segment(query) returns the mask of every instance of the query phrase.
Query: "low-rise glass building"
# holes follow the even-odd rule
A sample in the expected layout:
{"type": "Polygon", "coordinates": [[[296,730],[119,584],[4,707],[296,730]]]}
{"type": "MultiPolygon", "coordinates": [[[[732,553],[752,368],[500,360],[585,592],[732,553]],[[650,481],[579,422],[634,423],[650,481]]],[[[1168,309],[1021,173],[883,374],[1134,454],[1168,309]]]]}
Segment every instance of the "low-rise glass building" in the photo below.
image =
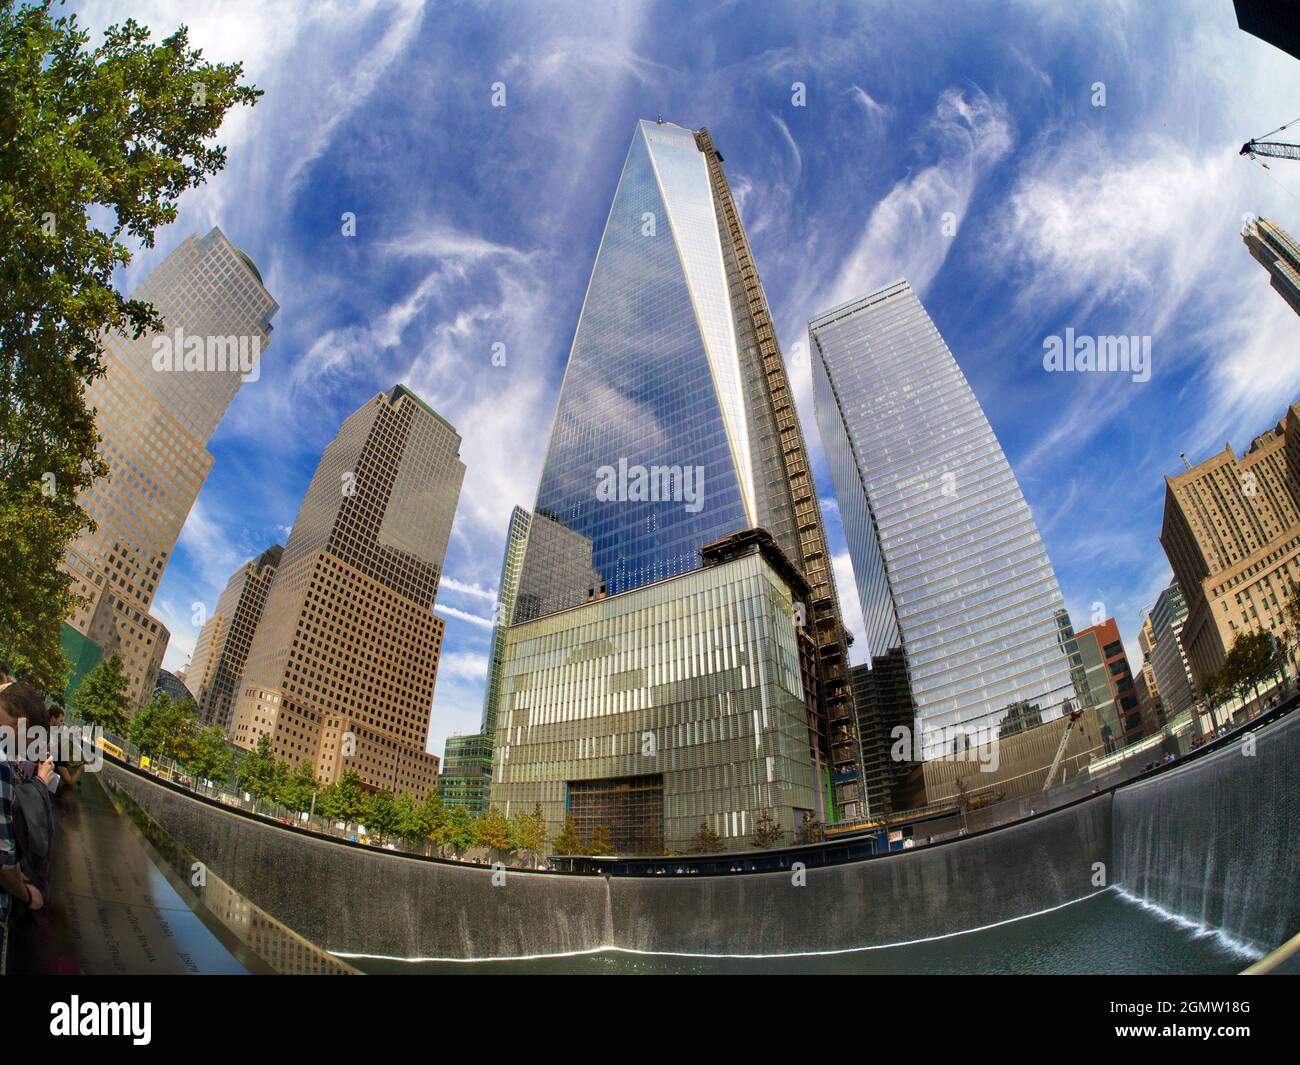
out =
{"type": "Polygon", "coordinates": [[[571,815],[583,841],[608,839],[617,853],[660,853],[689,851],[703,824],[718,835],[725,849],[749,848],[764,813],[779,827],[787,844],[817,805],[817,781],[810,751],[795,602],[784,558],[769,542],[688,573],[510,627],[505,645],[490,801],[509,817],[541,805],[553,841],[571,815]]]}

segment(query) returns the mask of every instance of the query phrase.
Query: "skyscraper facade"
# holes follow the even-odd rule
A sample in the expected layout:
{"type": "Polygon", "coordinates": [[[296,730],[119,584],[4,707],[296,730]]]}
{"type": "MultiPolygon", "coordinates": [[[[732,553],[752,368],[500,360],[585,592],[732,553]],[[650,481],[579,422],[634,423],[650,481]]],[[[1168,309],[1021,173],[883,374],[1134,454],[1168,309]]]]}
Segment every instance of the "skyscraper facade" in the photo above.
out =
{"type": "Polygon", "coordinates": [[[1143,623],[1138,635],[1139,646],[1142,653],[1142,668],[1140,673],[1135,679],[1137,683],[1140,709],[1148,733],[1153,733],[1165,725],[1166,717],[1151,658],[1155,643],[1154,628],[1149,610],[1144,612],[1143,623]]]}
{"type": "Polygon", "coordinates": [[[702,825],[720,838],[707,849],[747,849],[765,814],[787,845],[818,812],[819,785],[808,740],[805,679],[794,605],[808,587],[766,533],[752,533],[705,551],[707,565],[690,572],[513,626],[509,632],[490,796],[506,817],[541,807],[553,839],[570,815],[584,843],[607,837],[616,853],[659,855],[698,847],[702,825]]]}
{"type": "Polygon", "coordinates": [[[75,659],[83,656],[75,645],[89,643],[105,656],[120,653],[128,680],[127,697],[136,706],[150,696],[169,638],[168,630],[149,613],[162,576],[192,505],[214,462],[206,445],[244,379],[255,378],[277,308],[252,260],[215,228],[205,236],[188,238],[143,281],[132,297],[152,304],[163,319],[162,331],[137,338],[109,332],[102,341],[106,373],[86,387],[86,402],[95,409],[101,453],[111,473],[82,492],[81,501],[97,528],[85,531],[70,547],[65,562],[85,603],[68,619],[75,659]]]}
{"type": "Polygon", "coordinates": [[[1057,717],[1076,700],[1068,648],[1072,636],[1056,578],[1016,478],[976,398],[944,340],[905,280],[814,317],[810,329],[816,412],[850,552],[872,661],[901,650],[905,658],[915,710],[917,759],[933,760],[998,734],[1004,720],[1045,722],[1057,717]]]}
{"type": "Polygon", "coordinates": [[[475,813],[481,812],[486,804],[491,772],[492,751],[505,651],[506,632],[517,598],[521,565],[531,522],[530,512],[516,505],[510,519],[493,615],[493,630],[489,656],[488,672],[480,730],[477,734],[450,736],[446,742],[439,780],[439,790],[445,804],[465,807],[475,813]]]}
{"type": "Polygon", "coordinates": [[[232,704],[237,694],[248,652],[261,617],[272,582],[283,552],[282,546],[276,543],[257,557],[241,565],[229,579],[216,604],[215,610],[202,625],[186,675],[186,684],[195,701],[199,717],[205,725],[216,725],[225,730],[229,730],[232,704]]]}
{"type": "Polygon", "coordinates": [[[1102,668],[1107,698],[1114,703],[1115,723],[1105,722],[1111,729],[1110,735],[1116,746],[1125,746],[1144,736],[1146,729],[1139,703],[1138,689],[1125,651],[1116,620],[1112,617],[1099,624],[1077,631],[1076,638],[1081,648],[1088,637],[1093,638],[1099,652],[1097,659],[1102,668]]]}
{"type": "Polygon", "coordinates": [[[1161,592],[1152,608],[1150,616],[1154,638],[1151,654],[1151,664],[1166,719],[1171,722],[1179,715],[1193,708],[1196,702],[1196,685],[1182,639],[1188,611],[1182,590],[1176,578],[1161,592]]]}
{"type": "Polygon", "coordinates": [[[1293,0],[1233,0],[1239,28],[1300,60],[1300,6],[1293,0]]]}
{"type": "MultiPolygon", "coordinates": [[[[497,773],[524,739],[506,734],[506,714],[524,706],[511,657],[526,653],[513,628],[697,574],[706,546],[747,530],[763,530],[807,590],[799,604],[798,647],[810,663],[804,713],[809,758],[818,784],[815,814],[856,816],[860,803],[857,749],[845,672],[845,634],[841,623],[818,504],[784,368],[754,263],[711,136],[669,123],[638,123],[604,230],[572,346],[534,508],[506,650],[506,683],[501,688],[492,795],[498,796],[497,773]]],[[[708,811],[723,836],[741,831],[738,802],[708,811]]],[[[554,772],[569,758],[555,757],[554,772]]],[[[581,744],[575,733],[563,742],[581,744]]]]}
{"type": "Polygon", "coordinates": [[[635,131],[602,238],[573,344],[539,487],[514,620],[522,621],[606,595],[613,595],[698,568],[703,545],[744,528],[763,527],[799,567],[811,586],[807,628],[820,661],[810,739],[819,765],[831,778],[832,802],[855,810],[860,788],[845,671],[845,642],[816,494],[784,367],[755,265],[711,136],[669,123],[640,122],[635,131]]]}
{"type": "Polygon", "coordinates": [[[1290,234],[1275,223],[1267,219],[1257,218],[1247,224],[1242,231],[1243,240],[1252,255],[1269,273],[1271,285],[1296,313],[1300,315],[1300,244],[1290,234]]]}
{"type": "Polygon", "coordinates": [[[1222,452],[1174,477],[1166,477],[1166,496],[1161,541],[1188,607],[1182,640],[1197,686],[1220,665],[1238,635],[1261,630],[1281,639],[1286,632],[1285,605],[1291,582],[1300,578],[1300,404],[1292,404],[1277,425],[1257,436],[1240,459],[1227,444],[1222,452]]]}
{"type": "Polygon", "coordinates": [[[295,521],[251,645],[232,717],[230,735],[234,743],[252,750],[266,734],[277,756],[293,764],[312,761],[318,779],[327,784],[353,769],[367,786],[423,796],[437,784],[438,758],[426,753],[428,727],[444,628],[433,607],[464,473],[458,432],[403,385],[376,396],[348,417],[322,456],[295,521]]]}

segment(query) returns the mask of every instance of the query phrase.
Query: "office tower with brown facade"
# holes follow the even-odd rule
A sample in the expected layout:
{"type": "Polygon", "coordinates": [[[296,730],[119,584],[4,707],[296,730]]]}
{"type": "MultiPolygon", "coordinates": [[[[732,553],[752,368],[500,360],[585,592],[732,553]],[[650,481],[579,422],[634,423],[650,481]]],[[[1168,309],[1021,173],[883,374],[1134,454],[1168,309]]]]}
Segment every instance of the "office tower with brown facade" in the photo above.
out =
{"type": "Polygon", "coordinates": [[[1239,458],[1228,444],[1220,453],[1173,477],[1166,477],[1166,494],[1161,542],[1188,605],[1181,638],[1197,687],[1219,666],[1238,635],[1261,630],[1281,639],[1285,631],[1285,602],[1291,583],[1300,578],[1300,404],[1292,404],[1277,425],[1253,439],[1249,449],[1239,458]]]}
{"type": "Polygon", "coordinates": [[[267,735],[277,756],[293,764],[310,760],[320,781],[329,784],[354,769],[365,786],[423,796],[437,784],[438,759],[425,751],[444,625],[433,607],[464,473],[458,432],[407,388],[400,385],[374,397],[345,420],[317,467],[283,553],[245,664],[228,734],[237,745],[252,749],[267,735]]]}
{"type": "Polygon", "coordinates": [[[184,523],[214,461],[206,445],[244,380],[255,380],[277,306],[253,261],[216,229],[187,240],[150,273],[132,296],[153,305],[164,321],[161,331],[136,338],[110,332],[102,342],[106,373],[86,388],[86,402],[95,409],[101,452],[110,474],[84,491],[80,500],[97,527],[86,531],[70,546],[65,562],[85,603],[68,620],[63,642],[76,662],[120,653],[128,680],[127,698],[136,707],[151,694],[170,635],[149,610],[184,523]]]}
{"type": "Polygon", "coordinates": [[[1287,303],[1295,313],[1300,314],[1300,245],[1292,235],[1270,220],[1259,218],[1248,223],[1242,230],[1243,240],[1252,255],[1268,272],[1271,285],[1287,303]]]}
{"type": "Polygon", "coordinates": [[[214,611],[202,625],[186,675],[186,685],[195,701],[200,719],[206,724],[217,725],[224,730],[229,728],[231,710],[252,640],[258,626],[271,584],[283,552],[282,546],[276,543],[254,559],[244,563],[231,576],[218,600],[214,611]]]}

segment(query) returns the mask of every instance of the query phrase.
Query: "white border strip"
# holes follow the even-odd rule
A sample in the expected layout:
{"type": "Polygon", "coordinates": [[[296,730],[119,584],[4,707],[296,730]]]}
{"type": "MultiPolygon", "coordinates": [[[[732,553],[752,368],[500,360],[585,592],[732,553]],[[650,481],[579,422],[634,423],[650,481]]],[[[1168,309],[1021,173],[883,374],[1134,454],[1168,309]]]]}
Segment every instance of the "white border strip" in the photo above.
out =
{"type": "Polygon", "coordinates": [[[1035,912],[963,930],[906,941],[831,950],[749,954],[722,954],[643,950],[614,946],[607,946],[555,953],[483,958],[429,957],[404,958],[386,955],[329,951],[337,957],[391,961],[414,964],[435,963],[454,963],[473,964],[491,962],[519,962],[610,953],[646,956],[726,960],[731,959],[749,960],[833,956],[889,949],[939,941],[988,930],[1045,915],[1088,900],[1117,889],[1107,887],[1078,898],[1035,912]]]}

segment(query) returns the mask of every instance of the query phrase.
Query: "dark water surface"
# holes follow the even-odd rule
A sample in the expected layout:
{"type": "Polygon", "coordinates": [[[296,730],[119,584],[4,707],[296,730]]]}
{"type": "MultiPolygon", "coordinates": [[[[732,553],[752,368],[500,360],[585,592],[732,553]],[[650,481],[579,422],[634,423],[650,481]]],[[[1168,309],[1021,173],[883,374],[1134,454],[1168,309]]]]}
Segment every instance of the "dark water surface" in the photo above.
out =
{"type": "Polygon", "coordinates": [[[735,974],[758,973],[805,974],[1229,974],[1241,971],[1260,955],[1214,933],[1206,933],[1117,892],[1108,891],[1065,907],[994,927],[937,940],[835,954],[754,958],[711,958],[633,954],[620,951],[520,960],[473,962],[429,961],[407,962],[385,959],[347,958],[365,972],[379,974],[455,973],[464,974],[735,974]]]}

